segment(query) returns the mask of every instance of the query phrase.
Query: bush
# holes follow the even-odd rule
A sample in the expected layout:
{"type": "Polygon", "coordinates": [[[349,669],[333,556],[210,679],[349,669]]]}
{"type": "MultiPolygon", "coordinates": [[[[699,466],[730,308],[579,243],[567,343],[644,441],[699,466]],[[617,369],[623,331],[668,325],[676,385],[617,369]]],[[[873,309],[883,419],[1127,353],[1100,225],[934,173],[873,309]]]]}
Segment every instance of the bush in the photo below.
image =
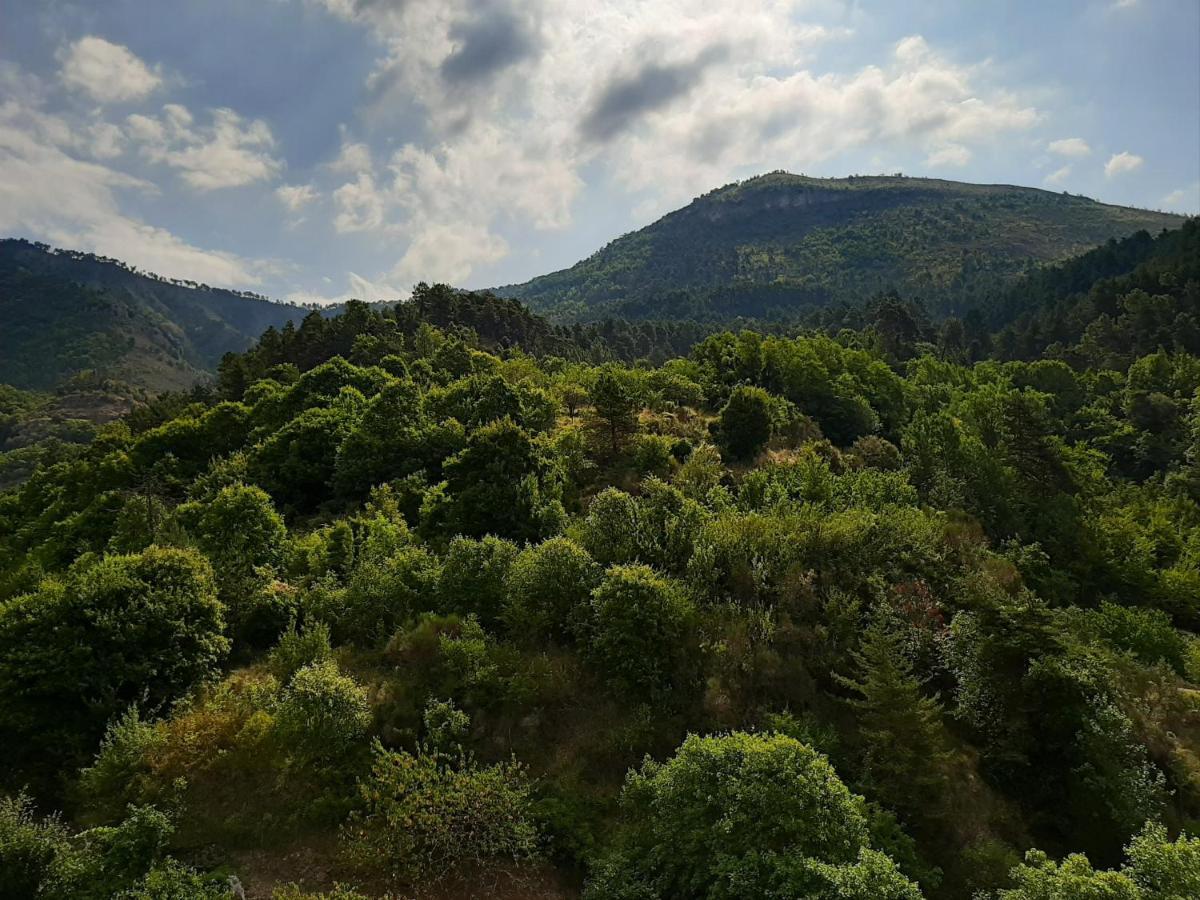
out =
{"type": "Polygon", "coordinates": [[[178,518],[196,539],[198,545],[212,563],[223,595],[228,602],[249,583],[257,567],[282,564],[285,555],[288,533],[282,517],[276,511],[269,495],[260,488],[244,485],[233,485],[222,488],[212,499],[185,504],[177,509],[178,518]]]}
{"type": "Polygon", "coordinates": [[[647,566],[617,566],[608,570],[593,594],[584,652],[589,662],[619,690],[634,692],[668,689],[680,679],[682,668],[692,652],[690,634],[694,617],[693,606],[680,585],[659,576],[647,566]]]}
{"type": "Polygon", "coordinates": [[[0,605],[0,737],[11,750],[10,763],[43,755],[81,759],[95,747],[109,719],[132,706],[155,711],[186,693],[197,682],[213,674],[228,651],[222,607],[215,595],[211,568],[202,555],[192,550],[151,548],[140,554],[108,557],[83,570],[71,571],[63,584],[48,582],[36,593],[0,605]]]}
{"type": "Polygon", "coordinates": [[[322,622],[310,622],[299,628],[293,622],[283,634],[268,656],[268,665],[274,675],[282,682],[286,683],[299,669],[312,664],[323,662],[332,658],[331,633],[328,625],[322,622]]]}
{"type": "Polygon", "coordinates": [[[530,818],[531,801],[530,786],[523,768],[514,762],[482,767],[460,754],[457,758],[429,749],[417,753],[391,752],[377,746],[371,774],[360,786],[362,807],[352,813],[342,835],[349,858],[361,869],[384,876],[391,881],[427,884],[465,866],[524,861],[536,856],[537,832],[530,818]]]}
{"type": "Polygon", "coordinates": [[[23,794],[16,797],[0,797],[0,898],[7,900],[19,900],[36,896],[55,859],[68,845],[68,832],[55,817],[37,820],[30,797],[23,794]]]}
{"type": "Polygon", "coordinates": [[[621,798],[628,826],[616,850],[595,870],[586,895],[593,900],[641,897],[741,898],[750,897],[801,897],[834,900],[919,900],[921,894],[885,854],[868,849],[869,833],[861,799],[851,794],[824,758],[804,744],[786,736],[736,733],[717,737],[689,736],[672,759],[662,764],[647,761],[640,772],[631,772],[621,798]]]}
{"type": "Polygon", "coordinates": [[[643,434],[637,436],[632,449],[632,464],[639,477],[650,476],[667,477],[676,463],[672,451],[676,440],[662,435],[643,434]]]}
{"type": "Polygon", "coordinates": [[[287,748],[301,759],[331,763],[363,744],[371,724],[371,715],[366,693],[353,679],[340,673],[336,664],[330,659],[300,668],[283,691],[276,715],[276,732],[287,748]]]}
{"type": "Polygon", "coordinates": [[[564,642],[573,636],[580,620],[584,617],[591,592],[599,582],[602,569],[583,548],[567,538],[553,538],[536,546],[522,551],[511,567],[507,585],[507,597],[503,618],[511,634],[526,641],[544,636],[564,642]]]}

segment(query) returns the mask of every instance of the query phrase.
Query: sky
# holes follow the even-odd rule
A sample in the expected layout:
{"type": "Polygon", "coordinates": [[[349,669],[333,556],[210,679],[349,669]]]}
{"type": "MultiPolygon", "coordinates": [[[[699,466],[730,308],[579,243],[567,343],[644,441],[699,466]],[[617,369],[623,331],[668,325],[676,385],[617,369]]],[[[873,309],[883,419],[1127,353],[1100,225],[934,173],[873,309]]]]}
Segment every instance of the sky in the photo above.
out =
{"type": "Polygon", "coordinates": [[[777,169],[821,177],[898,172],[976,182],[1022,184],[1149,208],[1200,214],[1200,3],[1195,0],[1092,0],[867,2],[860,0],[26,0],[0,0],[0,233],[120,258],[144,270],[298,301],[402,299],[419,280],[477,288],[517,282],[573,264],[612,240],[721,185],[777,169]]]}

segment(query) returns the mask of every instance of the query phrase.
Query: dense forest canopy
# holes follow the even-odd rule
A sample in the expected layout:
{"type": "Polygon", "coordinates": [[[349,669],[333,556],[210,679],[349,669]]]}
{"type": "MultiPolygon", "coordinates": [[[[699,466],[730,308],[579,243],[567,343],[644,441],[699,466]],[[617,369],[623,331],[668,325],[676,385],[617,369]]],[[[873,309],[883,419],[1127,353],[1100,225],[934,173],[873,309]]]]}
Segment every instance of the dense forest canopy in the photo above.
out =
{"type": "MultiPolygon", "coordinates": [[[[359,304],[267,330],[251,349],[224,356],[213,384],[150,399],[79,441],[60,433],[0,455],[0,677],[0,898],[228,897],[232,875],[258,897],[511,896],[614,898],[1179,898],[1200,896],[1200,258],[1195,220],[1173,233],[1137,235],[1020,282],[965,319],[939,317],[915,297],[887,293],[821,322],[769,330],[615,320],[584,326],[551,326],[514,301],[422,284],[411,302],[387,309],[359,304]]],[[[0,427],[16,434],[50,399],[9,389],[0,394],[0,427]]]]}

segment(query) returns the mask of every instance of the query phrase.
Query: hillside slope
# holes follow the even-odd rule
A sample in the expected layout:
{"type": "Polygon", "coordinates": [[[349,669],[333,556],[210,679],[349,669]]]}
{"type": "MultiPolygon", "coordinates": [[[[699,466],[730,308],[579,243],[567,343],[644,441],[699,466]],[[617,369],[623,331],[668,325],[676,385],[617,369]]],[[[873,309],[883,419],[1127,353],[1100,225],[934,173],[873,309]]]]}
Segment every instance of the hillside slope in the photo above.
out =
{"type": "Polygon", "coordinates": [[[288,321],[299,322],[306,310],[252,295],[167,280],[135,272],[115,260],[50,248],[20,240],[0,240],[0,382],[24,388],[47,388],[82,370],[91,370],[152,390],[185,388],[209,374],[225,352],[246,350],[268,326],[280,327],[288,321]]]}
{"type": "Polygon", "coordinates": [[[569,269],[498,289],[496,293],[524,301],[534,309],[562,320],[589,320],[611,315],[634,319],[789,315],[806,307],[860,299],[889,288],[927,301],[936,311],[956,311],[1037,263],[1057,261],[1134,232],[1179,227],[1183,217],[1104,204],[1082,197],[1006,185],[982,185],[894,176],[818,179],[777,172],[716,189],[647,227],[621,237],[569,269]]]}

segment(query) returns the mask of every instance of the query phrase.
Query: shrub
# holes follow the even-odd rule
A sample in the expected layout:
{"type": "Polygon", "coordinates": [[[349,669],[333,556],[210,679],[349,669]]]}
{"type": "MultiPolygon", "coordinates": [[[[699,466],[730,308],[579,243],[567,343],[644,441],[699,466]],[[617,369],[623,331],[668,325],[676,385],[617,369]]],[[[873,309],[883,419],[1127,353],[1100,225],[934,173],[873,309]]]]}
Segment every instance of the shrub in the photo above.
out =
{"type": "Polygon", "coordinates": [[[334,604],[326,612],[330,617],[335,637],[365,645],[381,641],[392,634],[401,623],[416,613],[430,610],[435,606],[439,571],[437,560],[423,546],[404,546],[382,561],[369,560],[359,565],[350,580],[340,605],[334,604]]]}
{"type": "Polygon", "coordinates": [[[674,439],[662,435],[645,434],[637,436],[632,449],[632,464],[639,477],[648,476],[666,477],[671,471],[675,462],[672,450],[675,443],[674,439]]]}
{"type": "Polygon", "coordinates": [[[770,440],[772,432],[772,397],[760,387],[739,386],[731,392],[728,402],[721,411],[719,419],[722,442],[734,459],[745,460],[753,458],[770,440]]]}
{"type": "Polygon", "coordinates": [[[0,898],[15,900],[35,897],[57,855],[68,846],[69,835],[65,827],[54,817],[38,820],[34,812],[32,801],[28,796],[22,794],[15,797],[0,797],[0,898]]]}
{"type": "Polygon", "coordinates": [[[340,673],[336,664],[330,659],[300,668],[283,691],[276,715],[276,733],[290,751],[302,759],[313,761],[333,762],[363,743],[370,727],[371,715],[365,691],[351,678],[340,673]]]}
{"type": "Polygon", "coordinates": [[[531,788],[523,768],[514,761],[483,767],[460,755],[457,760],[438,752],[391,752],[377,746],[370,776],[360,784],[361,808],[353,812],[342,833],[349,859],[361,869],[378,873],[393,881],[426,884],[465,866],[528,860],[536,855],[537,832],[530,818],[531,788]]]}
{"type": "Polygon", "coordinates": [[[298,628],[294,622],[283,634],[268,656],[268,665],[274,675],[282,682],[286,683],[299,669],[312,664],[323,662],[332,658],[331,635],[329,626],[322,622],[310,622],[298,628]]]}

